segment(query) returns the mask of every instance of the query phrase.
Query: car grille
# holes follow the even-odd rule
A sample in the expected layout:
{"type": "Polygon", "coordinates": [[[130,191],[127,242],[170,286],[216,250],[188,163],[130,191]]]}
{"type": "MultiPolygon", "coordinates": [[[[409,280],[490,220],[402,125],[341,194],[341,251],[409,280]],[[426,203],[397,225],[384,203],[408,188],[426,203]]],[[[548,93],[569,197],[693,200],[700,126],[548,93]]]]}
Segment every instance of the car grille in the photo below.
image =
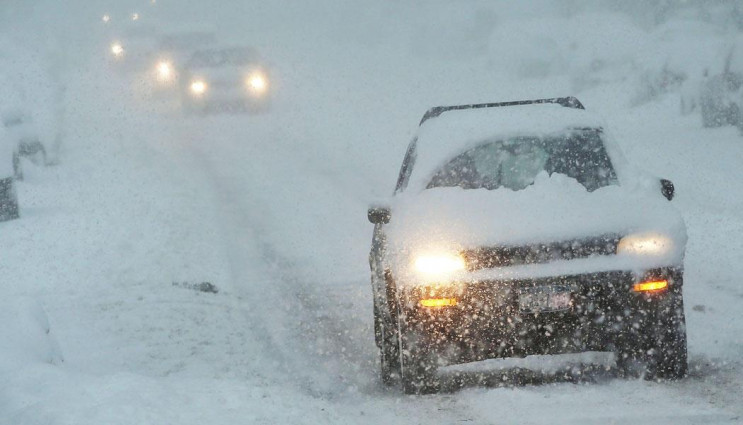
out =
{"type": "Polygon", "coordinates": [[[577,239],[559,242],[535,244],[520,246],[502,246],[477,248],[463,251],[462,254],[470,271],[492,268],[531,264],[540,264],[563,260],[569,260],[596,256],[615,255],[621,236],[612,234],[591,238],[577,239]]]}

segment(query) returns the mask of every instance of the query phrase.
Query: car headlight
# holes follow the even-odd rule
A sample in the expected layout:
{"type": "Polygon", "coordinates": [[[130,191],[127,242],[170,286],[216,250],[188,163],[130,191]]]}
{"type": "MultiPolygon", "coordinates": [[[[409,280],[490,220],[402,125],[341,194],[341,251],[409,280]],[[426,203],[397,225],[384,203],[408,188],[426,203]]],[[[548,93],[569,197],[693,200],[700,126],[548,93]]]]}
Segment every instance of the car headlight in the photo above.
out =
{"type": "Polygon", "coordinates": [[[263,73],[259,72],[254,72],[248,76],[246,81],[248,89],[257,95],[261,95],[267,91],[268,87],[268,81],[266,77],[263,73]]]}
{"type": "Polygon", "coordinates": [[[415,270],[420,273],[428,275],[447,274],[459,271],[464,270],[466,266],[465,260],[461,256],[454,254],[434,254],[430,255],[421,255],[415,258],[413,265],[415,270]]]}
{"type": "Polygon", "coordinates": [[[172,65],[166,61],[162,61],[158,63],[156,68],[158,80],[162,82],[170,81],[173,76],[173,70],[172,65]]]}
{"type": "Polygon", "coordinates": [[[207,84],[202,80],[196,80],[191,83],[190,88],[191,92],[196,95],[201,95],[205,93],[207,89],[207,84]]]}
{"type": "Polygon", "coordinates": [[[113,55],[117,58],[122,57],[124,53],[124,49],[120,42],[115,42],[111,44],[110,50],[113,55]]]}
{"type": "Polygon", "coordinates": [[[643,233],[641,234],[635,234],[626,236],[621,239],[617,247],[617,254],[646,255],[657,256],[669,253],[673,248],[673,240],[668,236],[658,233],[643,233]]]}

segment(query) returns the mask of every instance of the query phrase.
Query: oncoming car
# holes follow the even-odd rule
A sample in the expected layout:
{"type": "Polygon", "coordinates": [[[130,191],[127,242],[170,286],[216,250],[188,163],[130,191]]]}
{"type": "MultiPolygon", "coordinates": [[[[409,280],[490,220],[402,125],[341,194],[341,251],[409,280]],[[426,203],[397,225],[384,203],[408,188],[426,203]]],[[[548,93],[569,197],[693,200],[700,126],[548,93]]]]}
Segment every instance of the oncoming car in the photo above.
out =
{"type": "Polygon", "coordinates": [[[158,43],[158,31],[156,27],[143,25],[125,27],[114,35],[109,36],[110,41],[107,47],[107,55],[108,61],[113,70],[124,73],[135,73],[147,70],[149,65],[153,60],[157,53],[158,43]]]}
{"type": "Polygon", "coordinates": [[[156,93],[168,92],[176,88],[179,77],[179,71],[194,52],[217,43],[216,32],[207,30],[184,29],[167,32],[158,37],[155,61],[151,63],[151,71],[155,85],[153,87],[156,93]]]}
{"type": "Polygon", "coordinates": [[[269,104],[269,96],[270,84],[268,75],[255,49],[244,47],[231,47],[200,50],[195,52],[185,64],[181,78],[183,104],[186,111],[196,111],[205,112],[215,110],[219,111],[228,110],[255,112],[265,111],[269,104]]]}
{"type": "Polygon", "coordinates": [[[687,372],[686,336],[682,292],[686,232],[684,220],[669,202],[675,191],[670,181],[651,177],[628,164],[598,118],[587,112],[575,97],[433,108],[425,114],[404,158],[393,198],[368,210],[374,230],[370,259],[376,343],[380,351],[382,381],[388,385],[400,380],[406,393],[428,392],[438,388],[437,367],[494,358],[593,351],[613,352],[619,372],[649,378],[682,378],[687,372]]]}

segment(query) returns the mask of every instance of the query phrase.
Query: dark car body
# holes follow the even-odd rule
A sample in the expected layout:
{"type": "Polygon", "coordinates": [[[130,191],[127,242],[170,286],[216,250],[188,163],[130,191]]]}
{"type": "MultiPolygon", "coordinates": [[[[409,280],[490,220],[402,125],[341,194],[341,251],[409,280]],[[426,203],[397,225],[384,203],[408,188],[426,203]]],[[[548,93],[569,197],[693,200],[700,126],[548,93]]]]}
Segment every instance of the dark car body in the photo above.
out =
{"type": "MultiPolygon", "coordinates": [[[[682,297],[684,236],[683,221],[666,204],[673,195],[672,183],[656,180],[645,203],[658,213],[655,219],[646,217],[646,210],[620,211],[628,203],[638,203],[624,196],[631,177],[614,147],[604,146],[604,130],[597,127],[571,129],[566,136],[523,136],[538,131],[527,126],[515,136],[474,137],[462,150],[445,145],[459,134],[455,124],[421,128],[408,149],[390,205],[370,207],[369,219],[375,226],[370,257],[375,319],[375,340],[380,351],[383,382],[389,384],[399,378],[408,394],[437,388],[436,369],[441,366],[493,358],[592,351],[615,352],[619,369],[626,373],[639,370],[647,376],[677,378],[686,374],[686,340],[682,297]],[[533,181],[534,169],[523,174],[518,168],[532,168],[533,160],[518,162],[518,155],[506,155],[510,169],[472,177],[472,169],[485,165],[502,145],[522,155],[531,155],[532,146],[542,147],[539,155],[552,155],[539,164],[551,175],[568,175],[555,184],[533,181]],[[425,276],[415,271],[418,246],[435,246],[457,239],[446,255],[432,256],[434,270],[453,260],[455,272],[425,276]],[[678,234],[666,256],[645,255],[664,237],[632,235],[645,224],[663,234],[678,234]],[[543,203],[533,190],[553,191],[573,181],[580,203],[561,202],[562,194],[555,195],[556,204],[543,203]],[[417,144],[429,142],[429,151],[447,152],[435,161],[417,144]],[[576,152],[577,143],[586,144],[595,143],[584,155],[576,152]],[[436,147],[434,142],[444,131],[450,131],[436,147]],[[640,248],[631,255],[626,254],[634,242],[640,248]],[[519,241],[532,228],[531,241],[519,241]],[[590,166],[605,171],[598,174],[589,170],[590,166]],[[425,167],[416,177],[414,167],[425,167]]],[[[583,107],[575,97],[554,99],[431,108],[422,119],[421,125],[457,110],[464,119],[469,114],[482,114],[482,123],[491,123],[486,111],[516,111],[528,119],[540,119],[542,113],[573,117],[581,124],[583,107]]],[[[538,179],[549,179],[537,166],[538,179]]],[[[507,114],[502,122],[512,122],[512,117],[507,114]]],[[[471,121],[461,128],[472,128],[471,121]]]]}
{"type": "Polygon", "coordinates": [[[258,52],[250,47],[217,47],[195,51],[184,65],[180,79],[183,106],[188,111],[198,111],[202,112],[221,111],[261,112],[268,109],[270,101],[269,77],[258,52]],[[203,90],[195,91],[194,84],[200,84],[203,90]],[[255,80],[261,83],[259,87],[251,85],[255,80]]]}

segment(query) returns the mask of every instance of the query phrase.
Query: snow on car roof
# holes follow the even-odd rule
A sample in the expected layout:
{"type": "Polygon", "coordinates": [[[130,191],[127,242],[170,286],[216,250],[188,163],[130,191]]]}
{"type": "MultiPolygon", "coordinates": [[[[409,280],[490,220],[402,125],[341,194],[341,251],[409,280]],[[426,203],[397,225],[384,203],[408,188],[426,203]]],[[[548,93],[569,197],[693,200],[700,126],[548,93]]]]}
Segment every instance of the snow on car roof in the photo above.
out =
{"type": "Polygon", "coordinates": [[[551,134],[572,128],[600,128],[605,125],[597,116],[582,109],[566,107],[557,104],[545,103],[524,105],[473,109],[449,110],[434,118],[429,119],[422,123],[417,133],[416,157],[408,187],[415,190],[424,188],[435,171],[453,157],[488,140],[521,136],[534,135],[538,136],[551,134]]]}

